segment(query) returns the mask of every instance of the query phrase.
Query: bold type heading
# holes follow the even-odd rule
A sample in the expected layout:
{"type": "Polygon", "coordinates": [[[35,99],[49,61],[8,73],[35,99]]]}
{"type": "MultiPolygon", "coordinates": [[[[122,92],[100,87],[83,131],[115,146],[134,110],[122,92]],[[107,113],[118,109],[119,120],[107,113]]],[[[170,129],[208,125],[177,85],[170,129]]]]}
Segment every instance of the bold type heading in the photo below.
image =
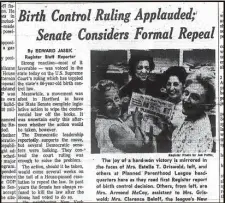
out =
{"type": "MultiPolygon", "coordinates": [[[[33,14],[30,10],[20,10],[18,22],[45,22],[50,20],[53,22],[90,22],[99,21],[105,22],[120,21],[127,24],[133,21],[140,22],[140,24],[153,23],[159,21],[188,21],[193,22],[197,14],[192,7],[184,11],[182,8],[177,8],[176,12],[168,12],[159,7],[155,12],[144,12],[142,8],[139,8],[137,13],[133,13],[129,12],[125,13],[118,10],[120,9],[113,8],[109,10],[105,11],[104,9],[97,9],[93,11],[92,9],[87,9],[84,13],[74,12],[68,13],[64,13],[59,9],[55,9],[49,16],[48,12],[47,15],[43,9],[33,14]]],[[[105,28],[99,32],[89,32],[86,27],[79,30],[77,35],[79,40],[127,40],[130,36],[130,32],[119,32],[114,28],[105,28]]],[[[136,27],[134,34],[133,39],[137,40],[139,39],[158,40],[169,39],[173,39],[173,33],[175,28],[171,27],[167,28],[163,27],[164,31],[144,30],[144,26],[136,27]]],[[[187,27],[180,27],[178,39],[188,39],[193,42],[197,39],[209,39],[214,38],[215,27],[213,27],[209,30],[205,31],[189,31],[187,27]]],[[[37,41],[44,40],[71,40],[72,37],[72,33],[69,33],[65,30],[59,33],[53,33],[55,32],[48,33],[42,27],[38,31],[38,35],[36,38],[37,41]]]]}

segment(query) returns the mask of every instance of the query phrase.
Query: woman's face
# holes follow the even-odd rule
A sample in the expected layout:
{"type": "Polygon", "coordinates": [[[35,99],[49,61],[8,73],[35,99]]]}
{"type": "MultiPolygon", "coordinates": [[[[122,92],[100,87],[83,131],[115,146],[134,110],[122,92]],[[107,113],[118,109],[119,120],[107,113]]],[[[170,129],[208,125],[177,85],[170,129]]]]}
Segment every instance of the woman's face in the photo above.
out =
{"type": "Polygon", "coordinates": [[[172,101],[179,101],[181,99],[183,88],[183,84],[182,84],[177,76],[170,76],[167,82],[166,86],[166,90],[169,97],[172,101]]]}
{"type": "Polygon", "coordinates": [[[150,66],[148,61],[146,60],[141,60],[143,61],[139,61],[136,66],[135,72],[135,76],[140,80],[142,81],[146,81],[150,72],[150,66]]]}
{"type": "Polygon", "coordinates": [[[186,87],[183,93],[182,98],[183,110],[183,114],[184,114],[190,117],[198,115],[200,115],[205,111],[206,99],[206,91],[204,87],[201,84],[197,83],[193,83],[186,87]]]}
{"type": "Polygon", "coordinates": [[[110,118],[118,118],[120,116],[121,112],[121,102],[118,94],[118,90],[113,88],[111,88],[111,89],[105,92],[105,104],[104,102],[105,115],[110,118]]]}

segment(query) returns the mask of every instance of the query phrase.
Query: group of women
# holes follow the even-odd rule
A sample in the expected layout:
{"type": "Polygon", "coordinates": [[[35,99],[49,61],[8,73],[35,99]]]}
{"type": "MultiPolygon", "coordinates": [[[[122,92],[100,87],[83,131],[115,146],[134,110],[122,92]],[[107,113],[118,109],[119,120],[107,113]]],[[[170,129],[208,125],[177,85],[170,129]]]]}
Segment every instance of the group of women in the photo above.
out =
{"type": "Polygon", "coordinates": [[[215,97],[214,78],[214,74],[209,71],[207,67],[196,70],[194,73],[188,75],[183,67],[174,66],[169,68],[164,72],[163,77],[164,85],[157,81],[151,81],[149,75],[155,66],[152,58],[147,54],[134,54],[129,61],[130,73],[133,79],[119,90],[115,82],[108,80],[100,80],[92,90],[93,103],[91,104],[98,110],[95,122],[95,133],[100,153],[129,153],[152,152],[192,153],[211,152],[213,145],[213,139],[211,129],[211,125],[207,113],[214,105],[215,97]],[[158,98],[162,98],[175,104],[172,120],[168,120],[165,118],[157,118],[153,117],[148,129],[154,129],[147,133],[142,127],[142,114],[137,109],[131,116],[127,115],[128,105],[133,92],[149,95],[158,98]],[[162,85],[166,90],[166,98],[161,90],[162,85]]]}

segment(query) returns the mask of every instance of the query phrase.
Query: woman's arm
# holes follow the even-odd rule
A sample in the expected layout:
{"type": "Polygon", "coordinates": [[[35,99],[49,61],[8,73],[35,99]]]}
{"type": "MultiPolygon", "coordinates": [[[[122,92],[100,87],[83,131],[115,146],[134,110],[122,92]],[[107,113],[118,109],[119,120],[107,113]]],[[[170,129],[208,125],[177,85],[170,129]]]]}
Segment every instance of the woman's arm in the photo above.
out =
{"type": "Polygon", "coordinates": [[[124,128],[115,124],[116,125],[112,125],[109,130],[109,135],[112,142],[114,146],[115,147],[125,152],[139,152],[140,150],[143,146],[144,142],[140,128],[138,127],[135,128],[135,136],[126,131],[124,128]]]}

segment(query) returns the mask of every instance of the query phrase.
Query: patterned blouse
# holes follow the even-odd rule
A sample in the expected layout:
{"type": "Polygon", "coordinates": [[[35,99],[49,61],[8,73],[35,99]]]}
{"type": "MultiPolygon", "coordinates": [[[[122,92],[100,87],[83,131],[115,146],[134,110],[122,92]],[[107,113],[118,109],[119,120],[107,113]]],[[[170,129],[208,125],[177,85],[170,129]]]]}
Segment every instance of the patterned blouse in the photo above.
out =
{"type": "Polygon", "coordinates": [[[171,121],[172,126],[173,124],[174,129],[178,127],[184,122],[185,118],[185,116],[182,112],[182,102],[179,102],[179,103],[175,105],[172,118],[171,121]]]}
{"type": "Polygon", "coordinates": [[[201,118],[195,121],[184,120],[184,121],[179,127],[174,130],[172,137],[172,153],[210,153],[212,152],[213,142],[210,120],[206,114],[204,114],[201,118]]]}

